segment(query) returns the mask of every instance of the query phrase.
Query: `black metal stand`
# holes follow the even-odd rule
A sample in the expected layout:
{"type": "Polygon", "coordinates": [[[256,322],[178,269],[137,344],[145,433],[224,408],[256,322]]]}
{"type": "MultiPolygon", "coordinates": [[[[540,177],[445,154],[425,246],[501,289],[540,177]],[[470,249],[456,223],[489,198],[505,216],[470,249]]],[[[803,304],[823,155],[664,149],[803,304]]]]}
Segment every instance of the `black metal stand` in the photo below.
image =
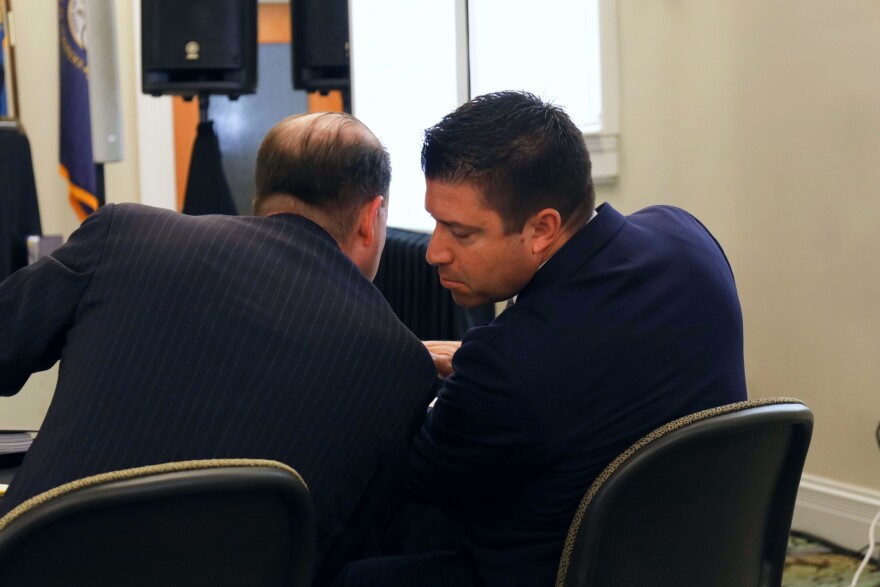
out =
{"type": "Polygon", "coordinates": [[[95,163],[95,175],[96,179],[95,194],[94,194],[97,199],[99,207],[105,203],[105,184],[104,163],[95,163]]]}
{"type": "Polygon", "coordinates": [[[206,93],[200,93],[198,97],[199,105],[200,123],[209,122],[208,114],[210,95],[206,93]]]}

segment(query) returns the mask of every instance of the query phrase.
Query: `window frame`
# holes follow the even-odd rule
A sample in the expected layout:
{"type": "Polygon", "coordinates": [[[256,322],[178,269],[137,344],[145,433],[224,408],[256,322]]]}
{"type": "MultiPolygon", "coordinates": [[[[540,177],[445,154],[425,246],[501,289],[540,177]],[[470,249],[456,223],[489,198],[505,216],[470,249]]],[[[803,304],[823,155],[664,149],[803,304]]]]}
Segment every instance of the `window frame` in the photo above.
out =
{"type": "MultiPolygon", "coordinates": [[[[619,56],[618,33],[618,0],[597,0],[598,11],[600,44],[599,50],[601,93],[601,128],[585,131],[583,136],[591,157],[594,184],[606,185],[616,181],[619,173],[618,160],[618,148],[620,128],[619,117],[619,56]]],[[[469,77],[469,46],[467,20],[468,8],[468,0],[456,0],[456,19],[458,83],[459,105],[471,99],[469,77]]]]}

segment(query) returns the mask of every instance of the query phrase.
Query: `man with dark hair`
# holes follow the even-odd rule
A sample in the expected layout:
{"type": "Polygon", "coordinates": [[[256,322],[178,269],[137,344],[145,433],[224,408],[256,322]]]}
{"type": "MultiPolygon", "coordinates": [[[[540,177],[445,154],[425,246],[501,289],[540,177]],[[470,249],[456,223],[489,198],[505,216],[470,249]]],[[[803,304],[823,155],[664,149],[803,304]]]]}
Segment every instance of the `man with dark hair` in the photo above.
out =
{"type": "Polygon", "coordinates": [[[745,399],[742,319],[732,271],[718,243],[694,217],[679,209],[658,205],[624,217],[607,203],[595,209],[589,157],[580,132],[563,110],[524,92],[502,92],[474,98],[427,131],[421,158],[427,182],[426,207],[437,222],[426,257],[459,304],[467,307],[515,298],[514,304],[487,325],[470,330],[461,342],[426,342],[444,384],[411,450],[408,485],[414,499],[439,506],[462,530],[461,544],[454,550],[360,561],[349,566],[339,579],[344,585],[552,586],[564,541],[578,503],[594,479],[611,460],[650,430],[685,414],[745,399]]]}
{"type": "Polygon", "coordinates": [[[285,119],[268,133],[257,158],[256,217],[190,216],[138,205],[107,205],[90,216],[63,247],[0,284],[0,395],[16,394],[31,374],[61,360],[57,387],[45,421],[0,507],[0,514],[56,485],[97,473],[173,461],[216,458],[269,458],[293,466],[307,482],[318,517],[318,580],[351,555],[346,549],[375,527],[388,508],[389,487],[400,487],[407,449],[431,401],[435,377],[428,351],[397,319],[372,282],[383,246],[390,177],[389,154],[361,122],[343,114],[310,114],[285,119]]]}

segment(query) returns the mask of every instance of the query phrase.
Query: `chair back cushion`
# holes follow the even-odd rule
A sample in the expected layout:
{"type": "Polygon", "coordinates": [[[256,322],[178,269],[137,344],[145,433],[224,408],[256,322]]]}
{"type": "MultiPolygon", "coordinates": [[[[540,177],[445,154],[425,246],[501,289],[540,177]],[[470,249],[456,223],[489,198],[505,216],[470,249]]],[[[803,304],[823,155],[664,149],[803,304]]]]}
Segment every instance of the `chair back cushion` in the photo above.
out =
{"type": "Polygon", "coordinates": [[[316,526],[307,487],[297,473],[281,463],[263,460],[232,459],[173,463],[112,472],[69,483],[24,502],[0,520],[0,584],[7,586],[74,585],[155,586],[310,585],[316,526]]]}
{"type": "Polygon", "coordinates": [[[737,403],[693,414],[670,423],[652,432],[613,461],[594,482],[578,509],[564,549],[557,581],[557,587],[642,585],[685,587],[693,586],[736,587],[779,585],[797,490],[812,431],[812,413],[801,402],[788,398],[772,398],[737,403]]]}

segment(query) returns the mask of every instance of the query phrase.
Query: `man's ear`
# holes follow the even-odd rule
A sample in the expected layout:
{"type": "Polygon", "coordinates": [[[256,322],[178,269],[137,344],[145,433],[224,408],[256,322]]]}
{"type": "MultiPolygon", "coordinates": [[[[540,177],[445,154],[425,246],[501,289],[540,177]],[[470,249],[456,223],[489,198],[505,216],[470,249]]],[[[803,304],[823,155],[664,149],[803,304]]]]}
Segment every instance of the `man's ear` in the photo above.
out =
{"type": "Polygon", "coordinates": [[[556,209],[548,208],[537,213],[527,222],[527,226],[531,231],[531,239],[532,253],[537,254],[542,253],[554,244],[563,233],[563,228],[560,214],[556,209]]]}
{"type": "Polygon", "coordinates": [[[384,198],[381,196],[376,196],[364,205],[359,216],[358,231],[358,235],[362,241],[363,245],[369,247],[377,237],[376,233],[379,229],[379,214],[384,198]]]}

